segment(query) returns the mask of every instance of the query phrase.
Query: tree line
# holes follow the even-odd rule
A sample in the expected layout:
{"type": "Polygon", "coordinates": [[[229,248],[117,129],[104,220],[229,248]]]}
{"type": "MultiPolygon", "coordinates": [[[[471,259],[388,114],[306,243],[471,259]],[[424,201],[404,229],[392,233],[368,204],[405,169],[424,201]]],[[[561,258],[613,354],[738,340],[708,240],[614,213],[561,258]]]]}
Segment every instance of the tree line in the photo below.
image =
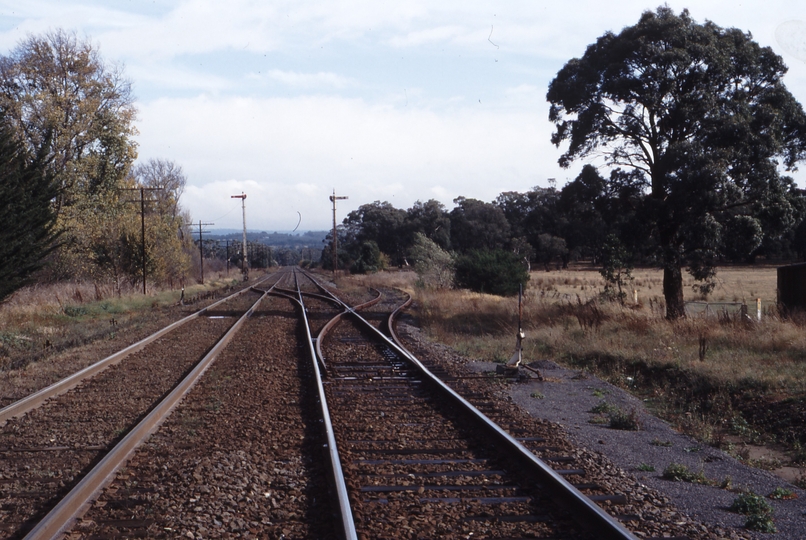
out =
{"type": "Polygon", "coordinates": [[[460,197],[449,212],[434,200],[403,211],[381,202],[363,206],[348,215],[340,229],[343,265],[366,272],[386,261],[398,265],[428,253],[436,253],[447,266],[455,265],[457,283],[466,286],[469,274],[483,275],[483,264],[468,267],[468,260],[502,261],[495,253],[507,251],[511,263],[564,264],[582,257],[603,264],[603,273],[617,280],[633,263],[661,267],[667,318],[684,317],[682,273],[686,269],[697,281],[703,295],[712,291],[717,263],[752,262],[757,259],[805,259],[806,247],[806,198],[788,174],[806,157],[806,113],[782,81],[787,68],[772,48],[758,46],[750,34],[734,28],[724,29],[710,21],[698,24],[686,9],[678,15],[666,6],[642,14],[637,24],[603,35],[578,58],[570,59],[551,82],[547,94],[550,121],[556,126],[551,142],[565,148],[558,164],[567,168],[579,160],[588,160],[578,176],[561,189],[537,187],[525,193],[503,192],[491,203],[460,197]]]}
{"type": "Polygon", "coordinates": [[[0,162],[2,213],[0,233],[0,301],[30,280],[92,279],[113,281],[118,290],[127,283],[132,286],[143,278],[141,270],[145,263],[148,279],[160,284],[180,285],[190,268],[190,236],[181,230],[190,220],[179,204],[187,180],[180,165],[160,158],[137,164],[136,109],[130,81],[125,77],[122,67],[106,62],[91,41],[79,39],[74,33],[59,29],[23,39],[10,53],[0,58],[0,162]]]}

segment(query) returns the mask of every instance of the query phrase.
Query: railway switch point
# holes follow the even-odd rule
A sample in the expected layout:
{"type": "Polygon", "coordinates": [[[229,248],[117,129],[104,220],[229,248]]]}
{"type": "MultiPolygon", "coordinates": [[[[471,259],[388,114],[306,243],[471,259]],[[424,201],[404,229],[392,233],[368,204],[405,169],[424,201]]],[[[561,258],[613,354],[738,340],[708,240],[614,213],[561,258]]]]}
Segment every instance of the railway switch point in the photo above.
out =
{"type": "MultiPolygon", "coordinates": [[[[532,377],[527,373],[521,373],[520,367],[523,359],[522,355],[523,347],[522,343],[525,338],[525,334],[522,328],[522,308],[523,286],[519,286],[518,303],[518,331],[516,337],[516,350],[505,366],[497,366],[496,372],[503,375],[508,378],[528,379],[532,377]]],[[[526,368],[530,371],[536,373],[539,380],[544,380],[538,369],[526,368]]]]}
{"type": "Polygon", "coordinates": [[[512,368],[516,368],[521,365],[522,359],[522,342],[525,338],[525,334],[520,328],[516,338],[516,350],[515,352],[506,365],[507,367],[512,368]]]}

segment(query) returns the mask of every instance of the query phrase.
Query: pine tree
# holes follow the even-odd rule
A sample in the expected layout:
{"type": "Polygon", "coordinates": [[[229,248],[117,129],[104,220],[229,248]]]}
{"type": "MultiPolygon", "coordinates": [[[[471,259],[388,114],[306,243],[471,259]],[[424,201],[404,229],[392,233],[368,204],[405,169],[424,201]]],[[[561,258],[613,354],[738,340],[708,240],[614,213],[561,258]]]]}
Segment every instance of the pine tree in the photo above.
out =
{"type": "Polygon", "coordinates": [[[24,285],[30,282],[34,273],[42,267],[47,256],[55,247],[58,233],[55,229],[56,216],[51,203],[58,194],[57,185],[46,172],[44,152],[31,160],[4,120],[0,116],[0,302],[24,285]]]}

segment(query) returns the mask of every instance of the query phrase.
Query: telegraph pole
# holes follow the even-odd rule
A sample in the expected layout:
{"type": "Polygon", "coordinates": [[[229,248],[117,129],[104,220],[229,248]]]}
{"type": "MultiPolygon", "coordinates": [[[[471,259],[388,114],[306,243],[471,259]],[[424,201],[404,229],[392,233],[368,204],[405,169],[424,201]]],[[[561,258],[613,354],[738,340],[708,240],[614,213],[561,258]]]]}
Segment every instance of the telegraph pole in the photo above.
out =
{"type": "Polygon", "coordinates": [[[242,268],[243,280],[246,281],[248,280],[248,269],[247,254],[246,250],[247,246],[246,220],[245,211],[245,200],[247,196],[242,192],[242,195],[231,196],[231,198],[238,198],[242,200],[243,222],[243,246],[242,250],[243,254],[242,263],[242,268]]]}
{"type": "Polygon", "coordinates": [[[332,203],[333,221],[333,234],[332,251],[333,271],[334,277],[337,270],[338,263],[337,244],[337,234],[336,211],[336,200],[345,200],[349,198],[346,196],[336,196],[334,188],[333,193],[329,198],[332,203]]]}
{"type": "MultiPolygon", "coordinates": [[[[140,191],[140,198],[139,202],[141,207],[141,254],[142,268],[143,290],[143,294],[146,295],[146,268],[145,245],[145,226],[144,222],[145,210],[145,202],[158,202],[153,200],[146,201],[144,197],[145,191],[155,191],[162,190],[162,187],[148,188],[142,186],[138,188],[122,188],[125,190],[140,191]]],[[[125,201],[131,203],[135,203],[139,201],[125,201]]]]}
{"type": "Polygon", "coordinates": [[[198,224],[199,230],[199,238],[200,260],[201,280],[201,284],[205,283],[204,282],[203,259],[203,238],[202,236],[203,232],[210,232],[208,231],[202,231],[202,226],[214,225],[214,223],[203,223],[200,219],[198,224]]]}

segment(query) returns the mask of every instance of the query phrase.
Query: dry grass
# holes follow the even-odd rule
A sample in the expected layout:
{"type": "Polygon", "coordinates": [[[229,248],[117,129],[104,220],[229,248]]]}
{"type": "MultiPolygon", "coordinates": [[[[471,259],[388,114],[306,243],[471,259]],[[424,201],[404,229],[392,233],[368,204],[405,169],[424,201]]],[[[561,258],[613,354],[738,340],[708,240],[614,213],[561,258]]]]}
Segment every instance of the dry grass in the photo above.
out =
{"type": "MultiPolygon", "coordinates": [[[[405,271],[390,270],[373,274],[359,275],[347,275],[341,274],[337,277],[336,282],[339,286],[344,286],[341,284],[354,284],[366,287],[389,287],[401,289],[411,294],[415,291],[414,284],[417,278],[416,274],[413,270],[405,271]]],[[[323,277],[329,279],[332,274],[329,272],[320,272],[323,277]]]]}
{"type": "MultiPolygon", "coordinates": [[[[694,288],[696,283],[690,275],[684,272],[684,296],[686,301],[739,302],[754,303],[757,298],[761,299],[763,308],[775,305],[777,297],[777,275],[775,266],[756,266],[752,267],[725,267],[719,269],[716,280],[717,285],[711,295],[705,300],[694,288]]],[[[584,300],[595,298],[604,290],[605,282],[597,269],[587,267],[549,272],[532,272],[529,287],[554,295],[554,298],[575,299],[578,295],[584,300]]],[[[633,299],[632,290],[637,290],[639,303],[644,304],[662,302],[662,271],[653,269],[638,269],[633,272],[634,279],[630,287],[629,300],[633,299]]]]}
{"type": "MultiPolygon", "coordinates": [[[[181,294],[180,290],[150,290],[145,297],[139,289],[130,288],[119,295],[112,284],[106,285],[87,283],[74,283],[39,284],[19,290],[0,306],[0,370],[19,368],[50,354],[77,345],[108,337],[135,320],[139,320],[153,310],[177,304],[181,294]]],[[[185,298],[189,299],[238,282],[232,277],[208,279],[204,285],[196,284],[186,287],[185,298]]]]}
{"type": "MultiPolygon", "coordinates": [[[[801,325],[780,319],[770,307],[775,303],[776,272],[773,267],[720,269],[718,276],[720,285],[710,299],[716,302],[752,300],[751,315],[755,313],[754,298],[761,298],[765,312],[760,323],[744,324],[734,316],[693,316],[673,324],[664,319],[661,271],[639,270],[635,272],[635,288],[638,292],[639,305],[622,305],[599,300],[605,283],[596,270],[573,270],[549,272],[533,272],[524,297],[524,327],[527,333],[526,350],[529,359],[549,358],[566,361],[604,356],[643,362],[651,366],[674,367],[733,387],[751,383],[757,387],[798,392],[806,391],[806,336],[801,325]],[[707,349],[704,360],[700,361],[700,346],[703,339],[707,349]]],[[[435,339],[453,346],[470,356],[491,360],[507,359],[514,345],[517,322],[517,300],[459,290],[417,289],[414,272],[386,272],[370,276],[352,277],[367,286],[394,286],[415,294],[417,315],[423,326],[435,339]]],[[[689,282],[686,289],[688,301],[698,300],[689,282]]]]}
{"type": "MultiPolygon", "coordinates": [[[[712,306],[712,315],[694,315],[677,322],[665,321],[661,271],[641,269],[635,272],[634,288],[638,291],[638,305],[629,302],[625,305],[600,300],[605,282],[594,268],[547,272],[533,272],[524,299],[525,361],[549,359],[578,368],[592,370],[651,401],[658,413],[676,422],[677,426],[707,442],[718,443],[737,411],[738,401],[759,397],[763,400],[779,401],[792,396],[802,400],[806,392],[806,334],[803,321],[782,320],[775,309],[776,291],[775,267],[737,267],[718,270],[718,285],[708,302],[748,302],[750,315],[755,316],[755,298],[762,300],[763,314],[760,322],[742,321],[735,305],[731,314],[720,313],[722,306],[712,306]]],[[[458,290],[417,289],[413,284],[416,276],[410,272],[394,272],[360,278],[365,285],[382,284],[403,288],[415,296],[414,312],[424,330],[435,340],[450,345],[468,357],[497,362],[505,362],[514,351],[517,322],[517,298],[504,298],[458,290]]],[[[690,278],[686,282],[686,301],[699,301],[690,278]]],[[[791,440],[797,424],[787,427],[789,435],[778,432],[779,440],[791,440]]]]}

